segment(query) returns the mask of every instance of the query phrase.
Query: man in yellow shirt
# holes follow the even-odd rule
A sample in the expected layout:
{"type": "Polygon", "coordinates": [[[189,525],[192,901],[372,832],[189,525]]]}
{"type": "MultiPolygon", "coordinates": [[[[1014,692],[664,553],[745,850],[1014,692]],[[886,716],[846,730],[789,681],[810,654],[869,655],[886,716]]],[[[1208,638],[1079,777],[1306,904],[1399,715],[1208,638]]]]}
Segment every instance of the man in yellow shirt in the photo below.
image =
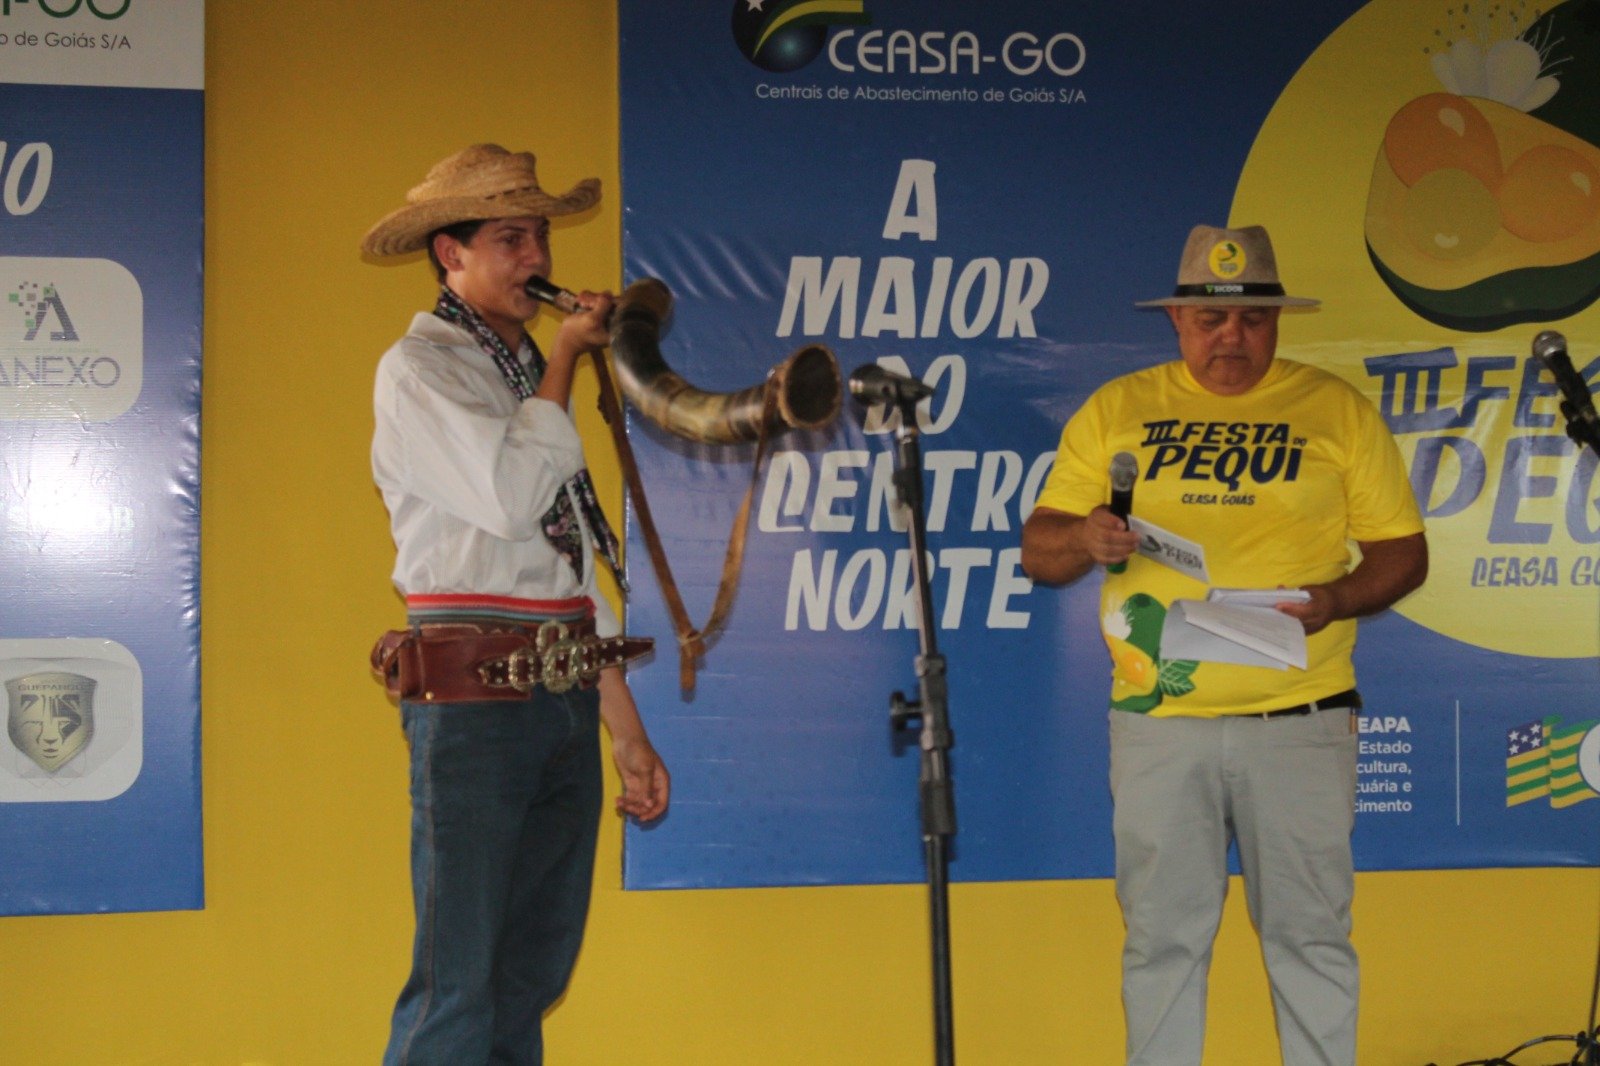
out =
{"type": "Polygon", "coordinates": [[[1355,1056],[1358,967],[1349,939],[1358,697],[1351,660],[1357,617],[1381,611],[1423,583],[1428,568],[1423,526],[1397,447],[1375,408],[1353,388],[1318,368],[1275,358],[1280,312],[1318,302],[1285,295],[1266,230],[1197,227],[1188,236],[1174,296],[1142,303],[1167,309],[1182,359],[1115,379],[1096,391],[1065,427],[1055,466],[1023,531],[1022,566],[1037,583],[1066,583],[1107,565],[1099,613],[1114,664],[1110,724],[1118,895],[1127,928],[1123,960],[1128,1064],[1200,1063],[1208,966],[1226,889],[1228,844],[1237,842],[1252,920],[1263,943],[1285,1063],[1350,1064],[1355,1056]],[[1302,624],[1306,637],[1305,669],[1162,656],[1162,634],[1175,599],[1203,599],[1211,587],[1304,590],[1274,606],[1302,624]],[[1132,516],[1204,549],[1206,580],[1140,552],[1141,537],[1106,505],[1112,456],[1124,451],[1138,460],[1132,516]]]}

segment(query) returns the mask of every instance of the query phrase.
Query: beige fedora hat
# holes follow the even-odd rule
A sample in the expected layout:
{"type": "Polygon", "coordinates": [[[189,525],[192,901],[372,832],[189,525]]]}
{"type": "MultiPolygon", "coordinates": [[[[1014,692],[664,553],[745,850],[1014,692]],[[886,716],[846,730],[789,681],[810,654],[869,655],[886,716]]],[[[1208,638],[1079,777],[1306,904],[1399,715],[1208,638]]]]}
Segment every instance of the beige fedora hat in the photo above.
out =
{"type": "Polygon", "coordinates": [[[1285,295],[1269,235],[1263,226],[1254,226],[1232,229],[1201,225],[1191,229],[1182,254],[1176,288],[1172,296],[1135,303],[1139,307],[1182,306],[1186,305],[1307,307],[1318,306],[1319,300],[1285,295]]]}
{"type": "Polygon", "coordinates": [[[537,181],[534,154],[527,152],[512,153],[496,144],[475,144],[448,157],[431,168],[422,182],[406,192],[406,205],[384,217],[369,230],[362,242],[362,252],[380,258],[401,255],[422,249],[432,231],[458,222],[530,216],[555,216],[584,211],[600,199],[600,182],[594,178],[585,179],[561,196],[553,196],[541,189],[537,181]]]}

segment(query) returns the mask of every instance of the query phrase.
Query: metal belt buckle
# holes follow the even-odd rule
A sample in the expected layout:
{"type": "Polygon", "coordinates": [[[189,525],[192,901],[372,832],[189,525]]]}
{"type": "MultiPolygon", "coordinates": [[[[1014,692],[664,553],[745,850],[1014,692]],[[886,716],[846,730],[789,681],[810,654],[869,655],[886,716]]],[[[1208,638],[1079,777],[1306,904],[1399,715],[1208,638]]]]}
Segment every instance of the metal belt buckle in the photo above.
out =
{"type": "Polygon", "coordinates": [[[507,683],[520,692],[526,694],[539,684],[539,660],[525,647],[514,650],[506,659],[507,683]]]}
{"type": "Polygon", "coordinates": [[[537,632],[536,649],[541,665],[541,682],[548,691],[559,694],[573,688],[581,679],[580,642],[569,635],[570,631],[564,622],[551,620],[541,623],[537,632]]]}
{"type": "Polygon", "coordinates": [[[510,687],[525,694],[539,684],[540,658],[525,646],[515,650],[502,659],[481,663],[477,669],[479,680],[490,687],[510,687]]]}

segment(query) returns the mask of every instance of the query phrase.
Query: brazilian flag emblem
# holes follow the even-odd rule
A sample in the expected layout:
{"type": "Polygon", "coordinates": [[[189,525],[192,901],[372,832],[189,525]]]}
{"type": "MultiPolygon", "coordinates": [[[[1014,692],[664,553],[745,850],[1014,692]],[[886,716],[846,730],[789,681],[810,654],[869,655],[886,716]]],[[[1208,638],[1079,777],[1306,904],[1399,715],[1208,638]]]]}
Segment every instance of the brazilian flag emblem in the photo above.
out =
{"type": "Polygon", "coordinates": [[[791,72],[807,65],[820,54],[826,42],[828,25],[867,24],[872,20],[865,12],[865,0],[735,0],[732,13],[733,36],[742,54],[759,68],[776,73],[791,72]]]}

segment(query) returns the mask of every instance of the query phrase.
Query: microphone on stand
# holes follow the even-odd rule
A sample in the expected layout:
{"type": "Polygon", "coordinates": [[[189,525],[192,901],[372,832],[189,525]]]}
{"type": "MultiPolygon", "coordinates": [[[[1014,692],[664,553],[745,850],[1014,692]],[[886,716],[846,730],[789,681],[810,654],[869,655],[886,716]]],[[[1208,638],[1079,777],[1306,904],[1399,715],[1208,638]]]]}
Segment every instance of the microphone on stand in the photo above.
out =
{"type": "MultiPolygon", "coordinates": [[[[1110,512],[1127,525],[1132,506],[1133,490],[1138,474],[1138,463],[1134,454],[1124,451],[1115,454],[1111,461],[1109,471],[1111,485],[1110,512]]],[[[1107,565],[1108,573],[1120,573],[1126,570],[1126,561],[1107,565]]]]}
{"type": "Polygon", "coordinates": [[[1597,412],[1588,384],[1574,367],[1568,354],[1566,340],[1561,333],[1546,329],[1537,335],[1532,344],[1532,353],[1552,374],[1562,396],[1560,408],[1567,421],[1566,432],[1568,437],[1581,446],[1587,444],[1600,453],[1600,416],[1597,412]]]}
{"type": "Polygon", "coordinates": [[[933,394],[933,388],[918,380],[891,372],[876,363],[861,365],[851,373],[848,383],[850,394],[863,403],[914,403],[933,394]]]}

